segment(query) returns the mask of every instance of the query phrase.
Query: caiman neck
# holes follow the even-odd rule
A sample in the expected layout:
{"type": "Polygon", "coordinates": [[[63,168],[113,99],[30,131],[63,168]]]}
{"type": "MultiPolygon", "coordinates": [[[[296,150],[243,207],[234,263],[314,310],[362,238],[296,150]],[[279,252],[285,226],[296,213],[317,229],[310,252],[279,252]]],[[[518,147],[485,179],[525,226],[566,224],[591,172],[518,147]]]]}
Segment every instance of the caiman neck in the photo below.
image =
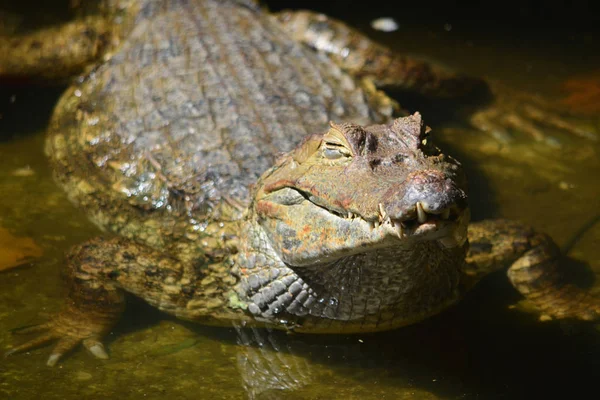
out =
{"type": "Polygon", "coordinates": [[[398,247],[375,250],[342,258],[330,263],[293,268],[283,263],[271,245],[266,234],[258,224],[246,221],[241,234],[241,245],[233,272],[239,278],[235,289],[240,300],[247,305],[247,309],[257,320],[284,325],[288,329],[310,332],[360,332],[384,330],[416,322],[440,311],[458,299],[460,278],[466,246],[452,249],[442,249],[436,241],[415,242],[408,250],[398,247]]]}

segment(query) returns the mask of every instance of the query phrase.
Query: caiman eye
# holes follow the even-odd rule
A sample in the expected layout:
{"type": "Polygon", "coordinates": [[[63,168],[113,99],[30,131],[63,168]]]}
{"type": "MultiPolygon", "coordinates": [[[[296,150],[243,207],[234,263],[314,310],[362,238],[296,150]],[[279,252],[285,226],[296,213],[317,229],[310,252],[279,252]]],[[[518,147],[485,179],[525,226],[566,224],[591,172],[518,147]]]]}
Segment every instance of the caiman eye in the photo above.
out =
{"type": "Polygon", "coordinates": [[[333,160],[339,159],[345,157],[350,157],[351,155],[349,151],[343,146],[339,144],[335,143],[325,143],[323,150],[323,156],[328,159],[333,160]]]}

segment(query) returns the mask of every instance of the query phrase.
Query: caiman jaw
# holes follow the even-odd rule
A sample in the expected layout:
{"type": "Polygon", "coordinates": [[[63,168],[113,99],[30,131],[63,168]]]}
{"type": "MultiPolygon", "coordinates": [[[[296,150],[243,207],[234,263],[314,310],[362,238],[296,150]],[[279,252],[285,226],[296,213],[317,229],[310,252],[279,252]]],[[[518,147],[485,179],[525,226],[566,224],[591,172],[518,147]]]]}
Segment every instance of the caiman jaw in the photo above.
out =
{"type": "Polygon", "coordinates": [[[274,207],[280,207],[301,206],[302,202],[306,206],[325,211],[330,218],[336,219],[329,223],[338,230],[342,225],[358,227],[374,238],[378,237],[382,238],[392,236],[404,241],[412,239],[425,240],[438,240],[446,249],[462,245],[466,239],[466,227],[469,221],[468,209],[454,204],[443,209],[434,210],[425,202],[417,202],[413,207],[402,210],[400,218],[393,218],[386,210],[383,204],[379,202],[376,219],[370,219],[350,210],[341,210],[336,207],[329,207],[324,200],[298,189],[288,186],[272,192],[269,200],[265,199],[274,207]],[[343,224],[337,224],[335,220],[343,220],[343,224]]]}
{"type": "Polygon", "coordinates": [[[320,205],[310,200],[308,196],[304,195],[305,199],[309,201],[315,206],[323,208],[336,217],[349,221],[362,221],[371,231],[382,230],[389,234],[394,234],[400,239],[406,239],[410,237],[418,237],[423,240],[436,239],[446,248],[450,248],[463,245],[466,239],[466,228],[469,218],[468,210],[455,205],[443,209],[434,211],[429,208],[427,203],[417,202],[413,208],[404,212],[402,218],[393,218],[386,212],[385,207],[382,203],[378,203],[378,219],[363,218],[360,214],[350,211],[339,212],[320,205]]]}

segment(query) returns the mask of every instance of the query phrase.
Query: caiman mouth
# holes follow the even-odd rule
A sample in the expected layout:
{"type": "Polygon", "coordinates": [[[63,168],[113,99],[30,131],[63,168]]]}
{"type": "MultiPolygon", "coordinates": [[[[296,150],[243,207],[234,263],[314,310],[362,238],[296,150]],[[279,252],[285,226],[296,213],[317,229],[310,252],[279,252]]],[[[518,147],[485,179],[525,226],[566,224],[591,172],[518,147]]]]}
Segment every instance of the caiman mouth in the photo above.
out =
{"type": "Polygon", "coordinates": [[[401,218],[391,218],[386,212],[382,203],[378,204],[378,219],[367,219],[358,214],[351,211],[343,213],[323,207],[312,201],[310,202],[325,209],[337,217],[347,220],[359,219],[368,223],[371,229],[377,229],[383,226],[388,226],[396,231],[399,238],[402,238],[408,235],[414,235],[423,234],[441,225],[456,222],[459,218],[463,211],[456,206],[450,207],[438,212],[425,211],[427,207],[418,201],[413,208],[406,210],[401,218]]]}
{"type": "Polygon", "coordinates": [[[393,218],[387,213],[383,204],[379,202],[376,217],[367,218],[355,211],[345,210],[327,205],[325,200],[309,192],[288,186],[271,192],[274,196],[270,200],[284,206],[298,205],[305,201],[325,211],[330,215],[349,224],[357,223],[362,225],[364,229],[374,233],[378,231],[402,239],[415,238],[437,240],[447,248],[455,247],[464,243],[467,233],[462,234],[461,226],[466,226],[468,222],[468,209],[455,204],[440,210],[431,210],[426,203],[418,202],[411,207],[402,210],[400,218],[393,218]],[[281,196],[274,194],[278,192],[285,195],[281,196]]]}

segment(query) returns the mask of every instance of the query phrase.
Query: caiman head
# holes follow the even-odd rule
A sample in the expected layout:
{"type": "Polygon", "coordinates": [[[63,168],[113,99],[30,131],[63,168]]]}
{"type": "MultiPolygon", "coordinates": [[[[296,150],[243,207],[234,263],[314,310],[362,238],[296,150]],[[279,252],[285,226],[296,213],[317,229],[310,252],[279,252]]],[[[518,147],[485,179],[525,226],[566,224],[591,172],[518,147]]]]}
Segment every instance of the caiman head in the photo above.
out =
{"type": "Polygon", "coordinates": [[[469,215],[467,204],[466,185],[460,163],[443,153],[431,143],[428,129],[417,112],[411,116],[397,119],[388,125],[376,125],[365,127],[353,124],[332,124],[326,133],[309,136],[294,150],[286,155],[260,179],[255,194],[252,211],[282,261],[292,268],[327,263],[352,255],[389,247],[408,248],[421,241],[436,241],[442,249],[464,245],[469,215]]]}

